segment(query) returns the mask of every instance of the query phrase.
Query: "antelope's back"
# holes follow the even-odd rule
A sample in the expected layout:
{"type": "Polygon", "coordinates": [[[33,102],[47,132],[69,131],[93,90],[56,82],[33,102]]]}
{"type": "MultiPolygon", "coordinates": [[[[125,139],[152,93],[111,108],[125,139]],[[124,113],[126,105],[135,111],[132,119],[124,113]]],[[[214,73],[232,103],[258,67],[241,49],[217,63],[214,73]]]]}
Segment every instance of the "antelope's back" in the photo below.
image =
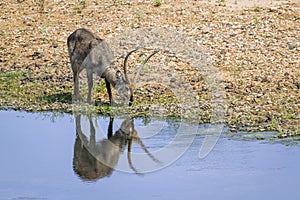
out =
{"type": "Polygon", "coordinates": [[[103,40],[89,30],[84,28],[80,28],[75,31],[68,37],[67,41],[68,51],[71,62],[71,63],[76,62],[76,64],[81,65],[83,61],[93,48],[96,45],[102,42],[103,40]]]}

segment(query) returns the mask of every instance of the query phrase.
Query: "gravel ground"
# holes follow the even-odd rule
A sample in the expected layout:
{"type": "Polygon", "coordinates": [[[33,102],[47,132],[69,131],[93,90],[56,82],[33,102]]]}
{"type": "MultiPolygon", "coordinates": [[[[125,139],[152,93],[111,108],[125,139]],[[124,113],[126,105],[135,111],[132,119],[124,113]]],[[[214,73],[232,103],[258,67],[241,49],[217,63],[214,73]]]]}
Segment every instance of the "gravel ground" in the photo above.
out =
{"type": "MultiPolygon", "coordinates": [[[[136,103],[130,111],[140,117],[145,111],[159,103],[165,108],[164,113],[169,116],[179,116],[182,109],[179,101],[173,98],[171,89],[155,84],[162,74],[170,72],[170,86],[182,77],[191,87],[194,93],[193,98],[197,99],[199,118],[199,122],[217,122],[221,120],[231,127],[231,131],[243,130],[250,131],[278,131],[283,137],[299,133],[300,127],[300,66],[299,62],[300,46],[300,1],[235,1],[162,1],[161,6],[156,6],[156,1],[124,1],[98,1],[84,0],[80,1],[36,0],[3,0],[0,4],[1,15],[0,44],[0,105],[3,110],[9,108],[32,111],[54,111],[71,112],[74,107],[72,103],[72,74],[67,53],[66,38],[76,29],[82,27],[88,28],[101,37],[111,41],[115,56],[130,50],[125,40],[129,29],[134,36],[139,30],[158,31],[161,35],[151,35],[152,39],[160,39],[159,47],[167,47],[148,65],[160,67],[153,80],[143,77],[147,83],[138,87],[135,93],[136,103]],[[188,55],[181,49],[195,45],[191,41],[200,46],[199,54],[188,55]],[[194,67],[193,63],[199,55],[204,66],[200,70],[194,67]],[[164,41],[173,41],[171,32],[177,34],[173,45],[168,48],[168,44],[162,45],[164,41]],[[224,111],[222,119],[217,117],[220,110],[224,111]],[[118,38],[124,39],[124,44],[117,44],[118,38]],[[221,106],[214,103],[221,97],[221,106]],[[170,54],[169,49],[176,52],[170,54]]],[[[93,97],[101,102],[108,102],[103,81],[95,89],[99,92],[93,97]]],[[[99,112],[104,114],[110,111],[109,106],[96,106],[99,112]]],[[[129,65],[134,66],[142,56],[136,54],[129,65]]],[[[143,53],[148,54],[155,47],[150,47],[143,53]]],[[[133,66],[129,71],[132,75],[136,70],[133,66]]]]}

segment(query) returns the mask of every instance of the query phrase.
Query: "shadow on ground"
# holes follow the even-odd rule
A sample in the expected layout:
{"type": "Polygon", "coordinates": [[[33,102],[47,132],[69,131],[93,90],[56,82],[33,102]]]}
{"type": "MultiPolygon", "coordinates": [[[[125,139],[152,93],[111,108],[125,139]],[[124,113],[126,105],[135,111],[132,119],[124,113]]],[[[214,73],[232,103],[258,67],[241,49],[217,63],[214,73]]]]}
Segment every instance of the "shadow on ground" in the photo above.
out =
{"type": "Polygon", "coordinates": [[[72,94],[68,92],[64,93],[60,93],[49,95],[39,97],[40,100],[42,101],[46,101],[48,103],[53,103],[58,102],[71,104],[72,102],[72,94]]]}

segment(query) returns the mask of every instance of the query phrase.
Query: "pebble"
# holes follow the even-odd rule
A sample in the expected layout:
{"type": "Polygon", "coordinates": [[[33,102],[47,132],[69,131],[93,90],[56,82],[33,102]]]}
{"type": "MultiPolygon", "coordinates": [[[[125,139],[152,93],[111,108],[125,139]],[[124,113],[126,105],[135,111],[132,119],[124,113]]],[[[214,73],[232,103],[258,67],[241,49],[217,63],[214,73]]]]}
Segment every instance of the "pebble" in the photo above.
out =
{"type": "Polygon", "coordinates": [[[192,82],[199,82],[199,78],[197,77],[198,78],[194,78],[193,77],[192,82]]]}
{"type": "Polygon", "coordinates": [[[270,11],[273,12],[277,11],[278,9],[278,7],[270,7],[270,11]]]}
{"type": "Polygon", "coordinates": [[[293,44],[288,44],[288,48],[291,50],[295,49],[297,46],[293,44]]]}
{"type": "Polygon", "coordinates": [[[268,82],[268,81],[267,77],[263,77],[261,81],[262,82],[268,82]]]}
{"type": "Polygon", "coordinates": [[[251,50],[255,50],[256,49],[256,45],[255,44],[251,44],[250,47],[251,50]]]}
{"type": "Polygon", "coordinates": [[[171,84],[172,83],[176,81],[176,77],[175,79],[174,77],[170,79],[171,84]]]}

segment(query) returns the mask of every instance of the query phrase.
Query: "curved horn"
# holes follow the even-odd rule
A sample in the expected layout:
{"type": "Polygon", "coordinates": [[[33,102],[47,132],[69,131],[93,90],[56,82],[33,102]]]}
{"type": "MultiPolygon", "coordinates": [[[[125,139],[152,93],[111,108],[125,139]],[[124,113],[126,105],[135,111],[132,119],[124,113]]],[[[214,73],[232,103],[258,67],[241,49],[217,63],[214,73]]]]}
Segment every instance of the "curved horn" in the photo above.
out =
{"type": "Polygon", "coordinates": [[[143,61],[141,66],[137,69],[137,73],[136,71],[133,81],[134,79],[134,82],[135,84],[138,77],[140,71],[143,65],[145,65],[150,58],[154,55],[160,51],[158,50],[153,51],[144,61],[143,61]]]}
{"type": "Polygon", "coordinates": [[[135,49],[129,52],[126,56],[124,60],[123,67],[125,79],[128,83],[129,82],[126,69],[127,62],[128,58],[131,54],[139,49],[138,47],[137,49],[135,49]]]}
{"type": "Polygon", "coordinates": [[[158,50],[156,50],[146,58],[142,64],[146,64],[149,59],[154,55],[160,51],[158,50]]]}

